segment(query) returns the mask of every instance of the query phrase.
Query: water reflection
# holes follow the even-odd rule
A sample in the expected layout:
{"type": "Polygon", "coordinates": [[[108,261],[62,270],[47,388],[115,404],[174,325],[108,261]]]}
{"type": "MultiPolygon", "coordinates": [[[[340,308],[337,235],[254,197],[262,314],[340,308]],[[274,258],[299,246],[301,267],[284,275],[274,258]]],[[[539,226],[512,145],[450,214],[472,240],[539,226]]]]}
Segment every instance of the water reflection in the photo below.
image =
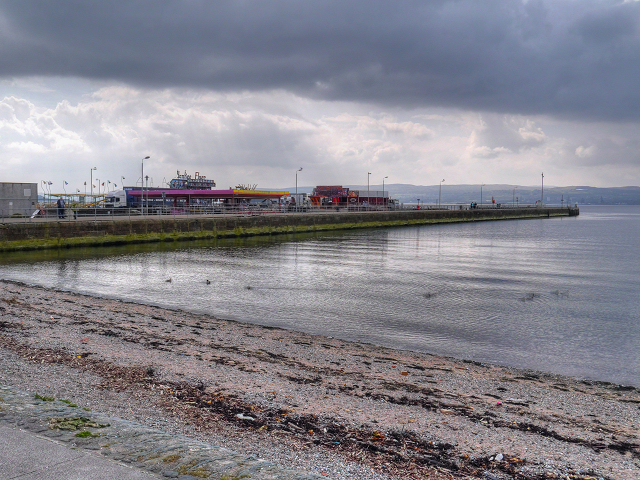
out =
{"type": "Polygon", "coordinates": [[[635,243],[640,216],[583,210],[578,218],[491,222],[281,236],[140,245],[17,254],[1,258],[3,277],[64,289],[211,314],[222,317],[397,347],[640,385],[640,359],[636,348],[640,341],[638,286],[639,248],[635,243]]]}

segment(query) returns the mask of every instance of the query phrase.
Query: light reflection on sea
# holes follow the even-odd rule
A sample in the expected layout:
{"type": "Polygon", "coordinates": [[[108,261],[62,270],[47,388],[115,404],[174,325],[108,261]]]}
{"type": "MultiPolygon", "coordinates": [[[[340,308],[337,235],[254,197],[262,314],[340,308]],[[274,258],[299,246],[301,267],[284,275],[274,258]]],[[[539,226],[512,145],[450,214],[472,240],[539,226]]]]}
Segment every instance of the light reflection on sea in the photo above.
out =
{"type": "Polygon", "coordinates": [[[138,246],[3,256],[0,277],[79,292],[212,314],[221,317],[396,347],[640,386],[640,276],[640,248],[636,240],[640,231],[640,207],[582,207],[578,218],[485,222],[203,242],[138,246]]]}

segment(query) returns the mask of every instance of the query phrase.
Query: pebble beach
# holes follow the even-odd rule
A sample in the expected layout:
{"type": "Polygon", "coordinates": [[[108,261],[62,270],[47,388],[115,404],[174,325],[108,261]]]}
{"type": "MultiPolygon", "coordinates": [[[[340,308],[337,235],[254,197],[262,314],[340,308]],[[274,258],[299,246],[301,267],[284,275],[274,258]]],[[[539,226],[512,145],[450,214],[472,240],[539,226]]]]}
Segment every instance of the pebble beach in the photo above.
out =
{"type": "Polygon", "coordinates": [[[634,386],[599,382],[388,348],[215,318],[209,316],[38,287],[0,280],[0,384],[43,397],[62,399],[90,410],[271,462],[287,469],[334,479],[549,479],[640,479],[640,390],[634,386]]]}

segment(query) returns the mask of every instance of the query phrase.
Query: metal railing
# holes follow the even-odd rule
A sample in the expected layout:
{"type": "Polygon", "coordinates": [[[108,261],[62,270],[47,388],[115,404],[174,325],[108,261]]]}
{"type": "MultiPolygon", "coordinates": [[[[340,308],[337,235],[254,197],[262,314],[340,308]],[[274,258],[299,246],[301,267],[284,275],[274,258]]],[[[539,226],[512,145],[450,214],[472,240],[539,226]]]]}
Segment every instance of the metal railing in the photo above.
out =
{"type": "Polygon", "coordinates": [[[402,204],[400,209],[405,210],[480,210],[503,209],[533,209],[540,208],[563,209],[574,208],[578,206],[577,204],[571,205],[566,203],[561,205],[536,203],[537,204],[529,204],[517,203],[513,204],[512,202],[505,203],[485,204],[476,204],[475,202],[472,204],[443,204],[439,205],[435,204],[402,204]]]}
{"type": "Polygon", "coordinates": [[[229,215],[244,216],[267,215],[275,215],[309,213],[319,214],[326,213],[350,213],[419,210],[445,210],[506,209],[515,208],[519,209],[550,208],[569,208],[569,205],[557,205],[496,203],[483,205],[471,204],[450,204],[442,205],[426,204],[363,205],[359,204],[334,206],[292,205],[264,205],[260,204],[238,205],[189,205],[175,207],[163,206],[147,206],[143,208],[113,207],[72,207],[64,208],[62,212],[55,206],[40,207],[36,210],[15,210],[7,211],[0,209],[0,221],[4,223],[9,222],[73,221],[84,220],[110,220],[144,218],[202,216],[229,215]]]}

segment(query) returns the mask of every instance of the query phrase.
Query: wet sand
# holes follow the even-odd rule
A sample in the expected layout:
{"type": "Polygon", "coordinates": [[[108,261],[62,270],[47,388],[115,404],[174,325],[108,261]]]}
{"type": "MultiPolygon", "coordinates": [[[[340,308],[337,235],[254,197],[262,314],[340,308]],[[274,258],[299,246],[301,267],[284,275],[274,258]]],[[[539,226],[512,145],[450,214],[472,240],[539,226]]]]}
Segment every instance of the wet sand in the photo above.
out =
{"type": "Polygon", "coordinates": [[[574,478],[640,479],[640,391],[636,388],[459,360],[218,319],[214,317],[58,291],[11,282],[0,282],[0,382],[32,392],[66,399],[105,413],[172,431],[300,469],[336,478],[363,479],[451,478],[518,479],[574,478]]]}

